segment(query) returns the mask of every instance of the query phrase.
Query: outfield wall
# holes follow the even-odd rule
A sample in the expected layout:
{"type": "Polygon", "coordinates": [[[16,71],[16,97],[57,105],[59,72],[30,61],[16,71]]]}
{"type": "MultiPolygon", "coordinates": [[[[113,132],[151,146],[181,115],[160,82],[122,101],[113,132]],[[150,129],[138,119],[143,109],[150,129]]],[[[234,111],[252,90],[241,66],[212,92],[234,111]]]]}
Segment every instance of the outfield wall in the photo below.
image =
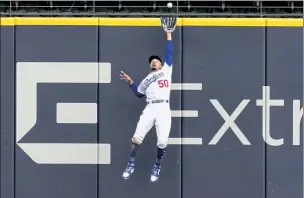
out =
{"type": "Polygon", "coordinates": [[[1,18],[0,44],[1,66],[1,198],[116,198],[120,197],[169,198],[193,198],[197,197],[220,198],[303,198],[303,136],[299,134],[303,129],[301,120],[303,113],[303,19],[203,19],[179,19],[177,28],[173,35],[173,86],[171,94],[172,126],[170,143],[159,182],[153,185],[149,183],[149,175],[156,156],[156,137],[154,128],[148,135],[138,154],[136,171],[130,180],[124,181],[121,177],[127,161],[130,140],[141,112],[145,105],[145,101],[134,96],[124,81],[119,79],[119,71],[124,70],[138,83],[148,73],[148,55],[157,54],[163,57],[165,50],[165,36],[158,19],[58,18],[1,18]]]}

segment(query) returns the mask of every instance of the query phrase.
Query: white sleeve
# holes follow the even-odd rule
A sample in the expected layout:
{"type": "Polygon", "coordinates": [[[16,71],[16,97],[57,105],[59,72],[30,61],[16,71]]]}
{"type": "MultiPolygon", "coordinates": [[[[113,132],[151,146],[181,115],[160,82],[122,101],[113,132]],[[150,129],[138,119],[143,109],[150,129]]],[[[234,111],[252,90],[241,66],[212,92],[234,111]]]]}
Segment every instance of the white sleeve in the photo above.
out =
{"type": "Polygon", "coordinates": [[[165,62],[162,69],[163,71],[166,75],[172,75],[172,69],[173,65],[170,66],[166,63],[165,62]]]}

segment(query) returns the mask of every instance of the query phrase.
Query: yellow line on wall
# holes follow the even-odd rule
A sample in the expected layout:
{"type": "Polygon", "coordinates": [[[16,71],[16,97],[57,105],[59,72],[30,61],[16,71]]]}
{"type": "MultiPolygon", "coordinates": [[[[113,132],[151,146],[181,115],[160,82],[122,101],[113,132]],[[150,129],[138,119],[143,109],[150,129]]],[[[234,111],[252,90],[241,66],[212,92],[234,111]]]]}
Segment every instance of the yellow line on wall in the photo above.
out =
{"type": "MultiPolygon", "coordinates": [[[[160,26],[160,18],[92,18],[88,17],[80,18],[74,18],[68,17],[64,18],[56,17],[2,17],[0,20],[0,26],[20,26],[37,25],[41,26],[50,25],[79,26],[160,26]]],[[[177,26],[227,26],[250,27],[268,27],[272,26],[277,27],[303,27],[303,19],[299,18],[179,18],[177,22],[177,26]]]]}

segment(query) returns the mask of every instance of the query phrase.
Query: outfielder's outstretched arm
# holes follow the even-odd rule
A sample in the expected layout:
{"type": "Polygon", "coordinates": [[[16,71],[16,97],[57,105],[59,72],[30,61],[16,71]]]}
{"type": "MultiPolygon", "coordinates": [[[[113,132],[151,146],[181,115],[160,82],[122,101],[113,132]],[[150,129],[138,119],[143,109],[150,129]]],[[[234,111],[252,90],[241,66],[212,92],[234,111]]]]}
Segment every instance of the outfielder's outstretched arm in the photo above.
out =
{"type": "Polygon", "coordinates": [[[138,86],[133,82],[129,85],[133,93],[139,98],[145,97],[144,96],[144,94],[143,94],[138,91],[138,86]]]}
{"type": "Polygon", "coordinates": [[[137,86],[133,81],[130,76],[125,73],[126,72],[121,71],[120,75],[121,79],[123,79],[127,81],[129,85],[129,86],[134,94],[138,97],[141,98],[144,96],[144,89],[141,83],[139,87],[137,87],[137,86]]]}
{"type": "Polygon", "coordinates": [[[165,58],[165,62],[170,68],[172,65],[172,40],[171,33],[167,33],[166,53],[165,58]]]}

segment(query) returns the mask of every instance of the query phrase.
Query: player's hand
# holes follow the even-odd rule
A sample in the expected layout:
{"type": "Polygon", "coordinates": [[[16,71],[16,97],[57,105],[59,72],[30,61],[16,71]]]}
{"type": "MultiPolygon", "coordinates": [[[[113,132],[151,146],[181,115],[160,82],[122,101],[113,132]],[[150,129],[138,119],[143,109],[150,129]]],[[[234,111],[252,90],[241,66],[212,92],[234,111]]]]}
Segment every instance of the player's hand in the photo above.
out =
{"type": "Polygon", "coordinates": [[[161,24],[166,33],[170,33],[174,32],[177,22],[177,17],[171,16],[167,17],[162,17],[160,18],[161,22],[161,24]]]}
{"type": "Polygon", "coordinates": [[[129,82],[127,83],[131,84],[134,82],[132,80],[125,72],[121,71],[120,74],[120,79],[123,79],[127,81],[125,82],[129,82]]]}

